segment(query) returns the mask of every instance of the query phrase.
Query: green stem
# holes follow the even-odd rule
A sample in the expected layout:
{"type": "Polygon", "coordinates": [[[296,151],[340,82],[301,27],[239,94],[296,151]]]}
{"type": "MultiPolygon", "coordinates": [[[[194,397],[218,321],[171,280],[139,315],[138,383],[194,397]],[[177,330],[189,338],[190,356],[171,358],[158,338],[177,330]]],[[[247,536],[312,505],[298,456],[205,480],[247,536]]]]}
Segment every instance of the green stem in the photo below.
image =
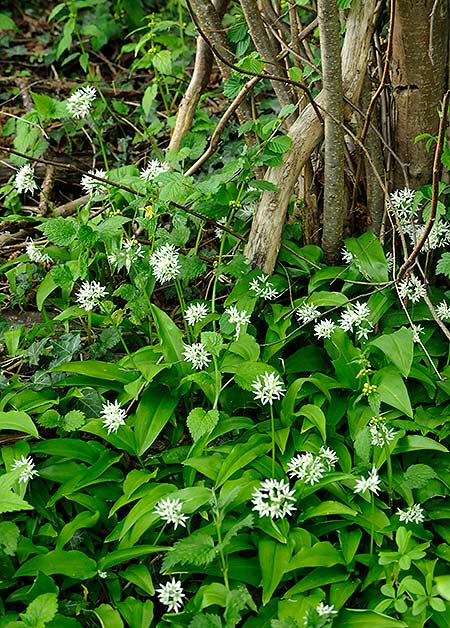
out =
{"type": "Polygon", "coordinates": [[[188,325],[184,317],[186,306],[181,284],[179,280],[175,278],[174,282],[179,302],[185,330],[188,341],[191,342],[192,340],[192,335],[188,325]]]}
{"type": "Polygon", "coordinates": [[[91,338],[92,318],[92,312],[90,309],[87,313],[87,336],[88,344],[92,343],[91,342],[91,338]]]}
{"type": "Polygon", "coordinates": [[[215,372],[215,396],[213,404],[213,409],[217,409],[219,399],[222,388],[222,382],[220,369],[218,367],[217,359],[215,355],[212,355],[213,360],[215,372]]]}
{"type": "Polygon", "coordinates": [[[374,543],[374,529],[375,523],[374,525],[375,515],[375,497],[373,493],[372,492],[371,499],[371,523],[370,544],[370,557],[374,556],[373,555],[374,543]]]}
{"type": "Polygon", "coordinates": [[[273,410],[273,406],[274,405],[270,404],[271,426],[271,430],[272,450],[271,454],[272,460],[272,478],[276,477],[275,476],[275,422],[273,410]]]}
{"type": "Polygon", "coordinates": [[[392,508],[393,500],[393,482],[392,463],[391,454],[390,450],[389,443],[386,442],[384,447],[385,451],[386,459],[387,477],[388,483],[388,495],[389,507],[392,508]]]}
{"type": "Polygon", "coordinates": [[[217,533],[218,547],[225,587],[229,591],[228,568],[227,561],[225,555],[223,551],[222,542],[221,525],[222,517],[219,511],[217,501],[214,494],[214,505],[213,509],[215,525],[217,533]]]}

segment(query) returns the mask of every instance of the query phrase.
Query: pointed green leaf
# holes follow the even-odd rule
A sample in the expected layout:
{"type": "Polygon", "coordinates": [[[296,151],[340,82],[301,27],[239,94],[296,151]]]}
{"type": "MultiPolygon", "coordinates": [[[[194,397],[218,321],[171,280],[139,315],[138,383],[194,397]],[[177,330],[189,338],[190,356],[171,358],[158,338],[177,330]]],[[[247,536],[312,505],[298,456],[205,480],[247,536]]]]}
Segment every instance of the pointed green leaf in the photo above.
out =
{"type": "Polygon", "coordinates": [[[114,609],[108,604],[101,604],[100,606],[96,607],[93,611],[96,616],[99,620],[102,628],[124,628],[123,622],[118,611],[114,609]]]}
{"type": "Polygon", "coordinates": [[[392,334],[385,334],[368,343],[369,346],[377,346],[399,370],[401,374],[405,377],[409,376],[413,360],[414,346],[412,331],[403,327],[392,334]]]}
{"type": "Polygon", "coordinates": [[[0,430],[12,430],[26,433],[39,438],[38,432],[31,418],[26,412],[18,411],[10,411],[6,412],[0,412],[0,430]]]}
{"type": "Polygon", "coordinates": [[[81,551],[74,550],[68,551],[54,550],[44,554],[35,556],[23,564],[16,573],[14,577],[27,576],[36,576],[40,570],[47,575],[58,574],[81,580],[85,580],[94,576],[97,572],[97,566],[95,561],[87,556],[81,551]]]}
{"type": "Polygon", "coordinates": [[[172,397],[166,389],[150,389],[145,391],[137,408],[134,429],[137,447],[139,455],[143,455],[154,442],[171,417],[178,403],[178,398],[172,397]]]}
{"type": "Polygon", "coordinates": [[[381,401],[401,411],[409,417],[413,418],[413,412],[407,389],[401,376],[395,367],[385,367],[376,374],[373,381],[378,387],[378,392],[381,401]]]}
{"type": "Polygon", "coordinates": [[[287,545],[278,542],[268,537],[262,537],[258,545],[258,554],[262,577],[263,594],[262,599],[264,605],[268,603],[284,575],[291,555],[287,545]]]}

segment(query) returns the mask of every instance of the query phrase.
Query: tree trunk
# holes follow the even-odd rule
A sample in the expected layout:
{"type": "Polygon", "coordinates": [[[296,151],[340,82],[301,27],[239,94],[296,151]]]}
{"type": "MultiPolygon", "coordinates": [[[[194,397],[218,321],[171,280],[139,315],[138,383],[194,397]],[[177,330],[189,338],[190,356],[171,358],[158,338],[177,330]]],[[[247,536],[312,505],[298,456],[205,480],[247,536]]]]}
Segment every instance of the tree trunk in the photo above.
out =
{"type": "Polygon", "coordinates": [[[339,29],[339,14],[336,0],[318,0],[318,11],[324,104],[325,108],[324,147],[324,184],[322,246],[326,259],[330,262],[336,261],[342,238],[345,194],[344,185],[344,109],[339,29]]]}
{"type": "MultiPolygon", "coordinates": [[[[449,20],[448,0],[396,0],[394,23],[393,54],[391,79],[395,104],[394,129],[394,149],[402,161],[406,164],[409,187],[414,190],[431,180],[433,156],[432,152],[427,152],[423,141],[414,144],[415,137],[423,133],[437,134],[439,121],[437,109],[447,87],[449,59],[448,54],[449,20]]],[[[404,178],[401,170],[397,164],[394,169],[394,187],[404,187],[404,178]]]]}
{"type": "MultiPolygon", "coordinates": [[[[281,235],[292,193],[301,171],[312,152],[323,137],[323,127],[310,103],[303,111],[289,131],[292,142],[291,149],[286,153],[282,164],[268,171],[266,178],[278,188],[278,192],[264,191],[253,221],[248,243],[245,252],[250,263],[262,269],[267,273],[273,273],[281,243],[281,235]]],[[[347,28],[342,51],[343,84],[346,97],[354,102],[358,101],[367,65],[368,54],[374,25],[373,21],[377,0],[353,0],[347,23],[347,28]]],[[[324,107],[323,92],[315,99],[320,107],[324,107]]]]}

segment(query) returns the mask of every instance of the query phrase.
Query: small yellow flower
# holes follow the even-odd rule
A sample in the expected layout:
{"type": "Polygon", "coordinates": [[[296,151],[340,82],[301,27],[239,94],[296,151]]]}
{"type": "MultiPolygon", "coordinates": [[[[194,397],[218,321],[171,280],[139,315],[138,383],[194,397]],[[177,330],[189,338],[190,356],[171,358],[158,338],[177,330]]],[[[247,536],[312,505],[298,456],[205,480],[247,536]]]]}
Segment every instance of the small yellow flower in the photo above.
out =
{"type": "Polygon", "coordinates": [[[143,208],[145,218],[150,218],[150,219],[154,217],[154,214],[152,205],[147,205],[147,206],[143,208]]]}

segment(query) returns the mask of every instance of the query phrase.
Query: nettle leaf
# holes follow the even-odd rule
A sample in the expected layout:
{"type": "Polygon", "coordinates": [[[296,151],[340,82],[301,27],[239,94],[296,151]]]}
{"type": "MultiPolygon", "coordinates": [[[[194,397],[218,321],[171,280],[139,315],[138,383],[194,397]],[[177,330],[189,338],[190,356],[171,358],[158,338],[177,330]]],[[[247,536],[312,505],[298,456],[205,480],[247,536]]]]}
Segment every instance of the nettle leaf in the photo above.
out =
{"type": "Polygon", "coordinates": [[[162,74],[166,75],[171,73],[172,69],[172,56],[170,50],[161,50],[155,54],[152,58],[152,63],[155,69],[162,74]]]}
{"type": "Polygon", "coordinates": [[[68,432],[74,431],[80,429],[85,423],[85,415],[82,411],[78,410],[73,410],[64,415],[60,424],[63,429],[68,432]]]}
{"type": "Polygon", "coordinates": [[[25,613],[21,613],[20,616],[26,626],[30,628],[42,628],[55,617],[58,608],[57,597],[57,593],[45,593],[37,596],[29,605],[25,613]]]}
{"type": "Polygon", "coordinates": [[[12,491],[12,490],[0,487],[0,514],[17,511],[24,510],[31,510],[34,508],[29,503],[24,500],[18,495],[12,491]]]}
{"type": "Polygon", "coordinates": [[[197,566],[204,566],[210,564],[215,558],[218,550],[215,548],[213,538],[209,535],[201,533],[197,533],[176,542],[173,547],[173,550],[167,553],[163,561],[162,572],[168,572],[177,565],[182,565],[187,564],[197,566]]]}
{"type": "Polygon", "coordinates": [[[437,478],[437,474],[431,466],[424,464],[416,464],[408,467],[403,476],[403,480],[402,484],[409,489],[417,489],[425,487],[431,479],[437,478]]]}
{"type": "Polygon", "coordinates": [[[8,521],[2,521],[0,524],[0,546],[5,554],[9,556],[15,555],[17,549],[20,533],[19,529],[15,523],[8,521]]]}
{"type": "Polygon", "coordinates": [[[223,624],[219,616],[208,613],[204,615],[196,615],[192,621],[189,625],[189,628],[222,628],[223,624]]]}
{"type": "Polygon", "coordinates": [[[193,179],[177,172],[164,172],[157,178],[161,185],[161,191],[159,197],[161,201],[175,202],[182,205],[193,190],[192,185],[193,179]]]}
{"type": "Polygon", "coordinates": [[[43,224],[37,227],[47,238],[51,242],[59,246],[68,246],[76,239],[78,231],[78,223],[74,218],[68,217],[59,217],[55,218],[49,219],[43,224]]]}
{"type": "Polygon", "coordinates": [[[436,268],[436,273],[439,274],[443,274],[447,277],[450,278],[450,253],[448,252],[444,252],[441,257],[437,263],[436,268]]]}
{"type": "Polygon", "coordinates": [[[286,135],[282,136],[281,135],[275,137],[271,139],[267,142],[267,148],[271,150],[271,151],[275,153],[280,154],[287,152],[291,148],[292,142],[290,137],[286,135]]]}
{"type": "Polygon", "coordinates": [[[205,346],[207,351],[216,356],[219,356],[223,346],[223,340],[221,335],[216,332],[201,332],[201,341],[205,346]]]}
{"type": "Polygon", "coordinates": [[[219,410],[213,409],[206,411],[202,408],[194,408],[189,414],[187,418],[187,425],[192,438],[195,442],[200,439],[203,435],[211,432],[217,424],[219,420],[219,410]]]}

